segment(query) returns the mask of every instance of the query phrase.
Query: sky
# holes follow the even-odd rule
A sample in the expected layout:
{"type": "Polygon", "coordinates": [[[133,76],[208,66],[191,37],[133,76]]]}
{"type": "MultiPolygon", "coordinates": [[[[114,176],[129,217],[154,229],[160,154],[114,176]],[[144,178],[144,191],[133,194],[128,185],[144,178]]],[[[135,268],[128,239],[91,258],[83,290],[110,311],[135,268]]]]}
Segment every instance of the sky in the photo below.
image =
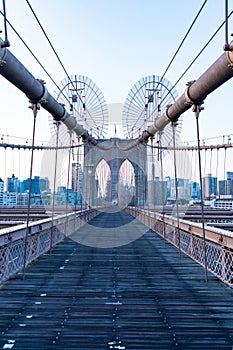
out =
{"type": "MultiPolygon", "coordinates": [[[[139,0],[30,0],[30,3],[69,74],[79,74],[87,76],[92,79],[102,92],[107,104],[123,104],[132,86],[141,78],[148,75],[162,75],[204,1],[200,0],[190,0],[187,6],[187,0],[149,0],[145,1],[139,0]]],[[[65,78],[65,74],[31,12],[26,0],[6,0],[7,18],[58,84],[65,78]]],[[[208,0],[204,8],[165,77],[174,84],[183,72],[225,19],[225,0],[208,0]]],[[[1,105],[0,118],[1,128],[0,134],[13,136],[26,141],[32,137],[32,111],[28,108],[29,104],[26,96],[0,76],[1,105]]],[[[233,134],[231,102],[232,96],[233,80],[231,80],[207,97],[200,120],[201,139],[233,134]]],[[[179,96],[184,92],[186,82],[197,79],[222,54],[225,41],[225,28],[223,27],[185,76],[181,80],[176,88],[179,96]]],[[[9,49],[35,77],[45,80],[48,91],[53,94],[55,87],[8,25],[8,38],[11,45],[9,49]]],[[[192,111],[184,113],[181,135],[183,142],[196,140],[195,121],[192,111]]],[[[51,135],[47,112],[41,109],[38,114],[35,139],[47,141],[51,135]]],[[[229,41],[233,26],[233,15],[229,21],[229,41]]],[[[3,18],[0,16],[0,27],[3,31],[3,18]]],[[[229,1],[229,12],[233,10],[233,4],[229,1]]],[[[117,115],[118,122],[122,117],[117,115]]],[[[218,142],[223,141],[219,137],[218,142]]]]}

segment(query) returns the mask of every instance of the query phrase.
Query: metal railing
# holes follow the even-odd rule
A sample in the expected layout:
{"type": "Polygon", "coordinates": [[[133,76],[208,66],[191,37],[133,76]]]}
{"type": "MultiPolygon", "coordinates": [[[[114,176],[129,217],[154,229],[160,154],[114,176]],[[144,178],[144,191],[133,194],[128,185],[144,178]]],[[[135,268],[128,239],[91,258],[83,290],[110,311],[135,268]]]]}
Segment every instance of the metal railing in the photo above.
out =
{"type": "MultiPolygon", "coordinates": [[[[136,218],[162,237],[167,241],[171,243],[202,266],[204,266],[204,244],[202,228],[201,224],[181,219],[177,220],[176,217],[165,215],[133,207],[129,207],[125,209],[130,215],[136,218]]],[[[225,230],[212,227],[205,225],[206,247],[206,253],[207,269],[225,283],[233,288],[233,233],[225,230]]]]}
{"type": "Polygon", "coordinates": [[[0,230],[0,284],[21,271],[22,271],[23,267],[28,265],[40,256],[48,251],[57,244],[62,241],[65,237],[69,236],[98,214],[98,211],[94,209],[90,209],[70,214],[57,216],[52,219],[51,218],[40,220],[36,222],[31,222],[29,225],[29,234],[27,238],[27,242],[25,242],[26,232],[26,224],[24,224],[0,230]],[[26,263],[24,260],[25,243],[26,245],[26,263]]]}

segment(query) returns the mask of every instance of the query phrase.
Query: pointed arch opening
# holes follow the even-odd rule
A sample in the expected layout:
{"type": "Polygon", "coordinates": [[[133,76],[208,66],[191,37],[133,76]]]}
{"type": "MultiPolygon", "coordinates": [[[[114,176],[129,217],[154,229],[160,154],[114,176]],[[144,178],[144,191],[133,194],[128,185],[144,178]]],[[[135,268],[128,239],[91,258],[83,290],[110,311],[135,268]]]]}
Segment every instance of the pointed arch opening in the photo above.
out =
{"type": "Polygon", "coordinates": [[[97,165],[95,173],[96,190],[97,194],[97,204],[102,204],[104,200],[105,201],[110,201],[111,199],[111,171],[109,166],[105,159],[101,159],[97,165]]]}
{"type": "Polygon", "coordinates": [[[124,208],[129,205],[135,205],[135,172],[134,167],[131,162],[127,159],[121,164],[119,171],[118,197],[118,205],[122,208],[124,208]]]}

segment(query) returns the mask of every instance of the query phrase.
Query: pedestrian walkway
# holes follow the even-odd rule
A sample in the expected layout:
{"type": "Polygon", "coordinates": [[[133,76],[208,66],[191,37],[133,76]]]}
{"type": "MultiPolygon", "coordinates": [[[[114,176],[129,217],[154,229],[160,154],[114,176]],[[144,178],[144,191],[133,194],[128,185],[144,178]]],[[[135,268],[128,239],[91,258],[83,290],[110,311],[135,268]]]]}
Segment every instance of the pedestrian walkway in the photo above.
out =
{"type": "Polygon", "coordinates": [[[45,254],[27,269],[25,281],[18,278],[7,281],[0,290],[0,303],[1,307],[0,322],[0,349],[29,350],[72,350],[105,350],[109,349],[158,350],[166,349],[231,350],[233,345],[233,290],[218,280],[213,276],[209,276],[209,283],[204,282],[204,269],[184,255],[180,256],[176,248],[165,242],[158,236],[123,212],[115,212],[110,215],[103,213],[75,235],[74,240],[69,238],[54,248],[50,254],[45,254]],[[124,234],[124,226],[128,231],[130,222],[134,224],[139,238],[125,245],[102,248],[82,245],[76,241],[88,234],[96,238],[90,242],[97,241],[96,228],[105,230],[113,228],[114,235],[124,234]]]}

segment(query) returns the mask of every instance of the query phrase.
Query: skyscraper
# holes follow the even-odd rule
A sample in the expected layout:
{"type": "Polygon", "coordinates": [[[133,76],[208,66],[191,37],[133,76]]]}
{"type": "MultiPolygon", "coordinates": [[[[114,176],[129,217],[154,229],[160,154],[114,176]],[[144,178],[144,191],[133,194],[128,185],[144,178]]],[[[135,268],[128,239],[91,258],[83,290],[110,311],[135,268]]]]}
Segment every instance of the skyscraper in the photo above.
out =
{"type": "Polygon", "coordinates": [[[225,180],[220,180],[219,183],[219,195],[233,195],[233,172],[227,172],[226,175],[227,179],[225,180]]]}
{"type": "Polygon", "coordinates": [[[45,178],[40,178],[39,183],[40,181],[40,190],[41,192],[45,192],[49,193],[50,191],[50,187],[49,180],[46,176],[45,178]]]}
{"type": "Polygon", "coordinates": [[[83,181],[82,180],[83,174],[82,170],[81,165],[80,163],[75,162],[73,163],[72,164],[72,173],[71,186],[73,191],[76,192],[82,192],[82,185],[83,181]]]}
{"type": "Polygon", "coordinates": [[[4,188],[4,182],[0,177],[0,206],[4,205],[3,204],[3,200],[4,188]]]}
{"type": "Polygon", "coordinates": [[[197,200],[201,199],[200,198],[200,187],[199,183],[195,182],[193,182],[192,185],[192,199],[197,200]]]}
{"type": "Polygon", "coordinates": [[[212,174],[207,174],[207,176],[206,176],[202,179],[203,183],[203,190],[204,198],[207,199],[214,195],[215,197],[217,194],[217,178],[212,176],[212,174]]]}
{"type": "Polygon", "coordinates": [[[220,180],[219,183],[219,195],[231,195],[232,193],[232,184],[233,186],[232,182],[233,182],[232,180],[220,180]]]}
{"type": "MultiPolygon", "coordinates": [[[[34,176],[34,178],[32,180],[32,184],[31,193],[34,194],[39,194],[44,191],[49,192],[49,182],[48,178],[40,178],[40,176],[34,176]]],[[[21,192],[23,193],[27,191],[29,191],[30,184],[30,180],[29,178],[24,180],[21,183],[21,192]]]]}
{"type": "Polygon", "coordinates": [[[20,180],[16,177],[15,176],[13,173],[11,178],[7,178],[7,192],[13,193],[13,192],[17,193],[20,192],[20,180]]]}

